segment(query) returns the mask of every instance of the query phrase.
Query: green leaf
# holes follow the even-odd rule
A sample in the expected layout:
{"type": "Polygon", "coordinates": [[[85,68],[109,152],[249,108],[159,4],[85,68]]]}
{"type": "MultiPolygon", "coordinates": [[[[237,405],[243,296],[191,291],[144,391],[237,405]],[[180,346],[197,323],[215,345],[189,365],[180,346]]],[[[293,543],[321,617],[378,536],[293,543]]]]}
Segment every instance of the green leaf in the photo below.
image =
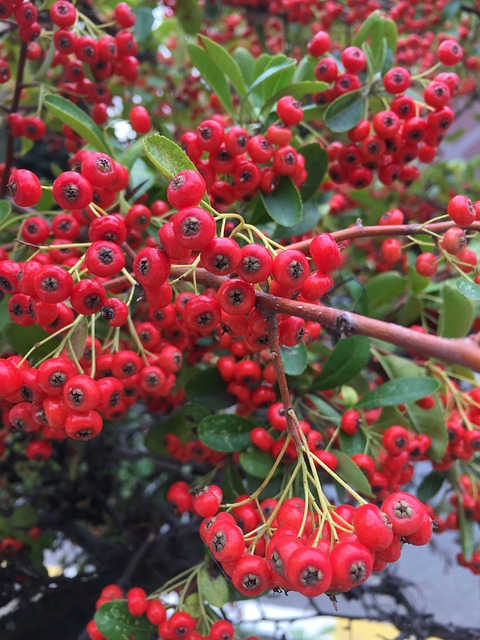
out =
{"type": "Polygon", "coordinates": [[[385,37],[380,39],[375,39],[371,44],[365,43],[361,46],[367,58],[368,70],[371,77],[382,70],[386,56],[387,50],[386,41],[385,37]]]}
{"type": "Polygon", "coordinates": [[[10,214],[12,210],[11,205],[7,200],[0,200],[0,223],[1,223],[7,219],[10,214]]]}
{"type": "Polygon", "coordinates": [[[267,452],[255,448],[251,448],[246,451],[241,453],[239,457],[240,464],[243,470],[255,478],[264,479],[270,471],[274,463],[273,457],[267,452]]]}
{"type": "Polygon", "coordinates": [[[205,600],[212,606],[220,608],[224,606],[229,601],[229,592],[228,585],[224,577],[220,573],[216,572],[213,575],[207,568],[203,568],[199,571],[198,578],[198,585],[199,593],[204,600],[205,600]]]}
{"type": "Polygon", "coordinates": [[[480,285],[468,280],[461,278],[456,281],[457,289],[466,297],[472,300],[480,300],[480,285]]]}
{"type": "Polygon", "coordinates": [[[369,483],[365,475],[355,462],[352,461],[349,455],[340,451],[334,451],[334,454],[338,462],[338,466],[335,472],[346,482],[355,489],[364,495],[369,497],[373,497],[373,493],[369,483]]]}
{"type": "Polygon", "coordinates": [[[249,94],[258,87],[261,87],[266,81],[279,76],[289,69],[294,69],[295,65],[295,61],[292,59],[288,59],[284,61],[284,62],[266,69],[266,70],[257,77],[248,88],[247,95],[249,94]]]}
{"type": "Polygon", "coordinates": [[[475,549],[475,540],[474,521],[467,518],[464,510],[462,506],[459,506],[458,510],[460,535],[462,552],[467,562],[470,562],[475,549]]]}
{"type": "Polygon", "coordinates": [[[138,42],[145,42],[150,36],[154,20],[153,12],[151,7],[141,6],[137,6],[135,10],[136,18],[134,29],[134,33],[138,42]]]}
{"type": "Polygon", "coordinates": [[[360,90],[356,90],[345,94],[338,97],[326,107],[324,118],[324,123],[332,132],[344,132],[348,131],[354,127],[361,121],[364,116],[365,108],[365,98],[360,90]]]}
{"type": "Polygon", "coordinates": [[[164,177],[169,181],[173,180],[176,174],[184,169],[197,170],[193,163],[178,145],[167,138],[159,134],[155,134],[144,139],[144,148],[147,155],[151,161],[164,177]]]}
{"type": "Polygon", "coordinates": [[[352,41],[352,45],[360,48],[362,44],[378,30],[379,24],[382,20],[379,10],[376,10],[367,17],[358,30],[355,35],[352,41]]]}
{"type": "MultiPolygon", "coordinates": [[[[429,455],[436,461],[441,461],[448,445],[448,438],[443,407],[436,394],[434,395],[435,403],[431,409],[425,410],[414,403],[406,406],[406,412],[416,432],[428,434],[432,441],[429,451],[429,455]]],[[[384,356],[376,354],[380,363],[390,378],[415,377],[426,377],[426,371],[409,360],[396,356],[384,356]]]]}
{"type": "Polygon", "coordinates": [[[246,83],[240,67],[238,63],[233,56],[230,55],[226,49],[212,40],[205,36],[201,35],[200,39],[202,43],[207,50],[215,64],[227,75],[239,96],[242,97],[246,94],[247,90],[246,83]]]}
{"type": "Polygon", "coordinates": [[[301,220],[302,214],[302,201],[299,193],[296,187],[292,181],[288,176],[283,176],[279,185],[273,193],[266,194],[261,191],[261,198],[266,210],[271,218],[280,225],[284,227],[289,227],[295,225],[301,220]]]}
{"type": "Polygon", "coordinates": [[[300,99],[306,95],[324,91],[330,86],[326,83],[318,81],[303,81],[290,84],[277,92],[265,102],[262,108],[262,112],[270,108],[282,97],[286,95],[294,97],[296,99],[300,99]]]}
{"type": "Polygon", "coordinates": [[[322,419],[333,423],[337,425],[339,424],[341,418],[341,414],[335,409],[326,401],[320,397],[312,394],[310,394],[305,397],[313,403],[320,414],[322,419]]]}
{"type": "Polygon", "coordinates": [[[397,302],[405,287],[405,278],[397,272],[392,271],[378,274],[369,279],[366,288],[366,295],[368,315],[375,318],[380,318],[385,316],[391,308],[393,303],[397,302]]]}
{"type": "Polygon", "coordinates": [[[212,367],[205,370],[199,370],[188,380],[185,387],[187,398],[192,402],[197,403],[210,410],[214,411],[232,406],[235,402],[235,398],[228,393],[227,389],[227,385],[220,375],[216,368],[212,367]]]}
{"type": "Polygon", "coordinates": [[[220,413],[208,416],[201,421],[199,427],[199,436],[202,442],[214,450],[229,453],[240,451],[247,447],[250,442],[250,431],[256,426],[254,422],[235,414],[220,413]]]}
{"type": "Polygon", "coordinates": [[[305,168],[308,175],[300,190],[302,201],[305,202],[316,193],[323,179],[327,169],[328,163],[328,153],[317,143],[311,143],[300,148],[299,152],[305,159],[305,168]]]}
{"type": "Polygon", "coordinates": [[[339,439],[340,447],[341,451],[350,456],[360,453],[364,453],[366,449],[366,439],[363,433],[363,431],[359,430],[353,435],[348,435],[341,430],[340,429],[339,435],[339,439]]]}
{"type": "Polygon", "coordinates": [[[252,55],[246,48],[242,47],[237,47],[234,51],[232,55],[234,59],[237,63],[239,67],[243,77],[246,84],[250,85],[253,81],[254,77],[254,59],[252,55]]]}
{"type": "Polygon", "coordinates": [[[387,44],[392,53],[396,52],[397,41],[398,37],[397,31],[397,27],[395,23],[392,19],[388,18],[383,18],[382,22],[383,22],[382,34],[386,39],[387,44]]]}
{"type": "Polygon", "coordinates": [[[314,81],[315,77],[315,59],[308,54],[300,60],[296,68],[293,79],[293,83],[298,83],[306,81],[314,81]]]}
{"type": "Polygon", "coordinates": [[[112,601],[102,605],[95,614],[94,618],[96,625],[101,633],[109,640],[144,640],[150,640],[156,632],[158,628],[151,624],[146,616],[133,616],[129,613],[126,601],[112,601]]]}
{"type": "Polygon", "coordinates": [[[225,502],[232,502],[240,495],[244,494],[245,490],[242,479],[234,464],[230,461],[225,468],[225,473],[222,480],[222,488],[225,502]]]}
{"type": "Polygon", "coordinates": [[[185,443],[192,439],[192,432],[209,413],[203,405],[189,402],[175,411],[165,420],[151,427],[145,438],[145,444],[149,451],[156,455],[164,455],[167,453],[164,442],[166,433],[174,433],[185,443]]]}
{"type": "Polygon", "coordinates": [[[374,390],[364,395],[358,404],[357,402],[356,408],[374,408],[390,406],[395,406],[399,404],[403,404],[407,405],[434,393],[439,387],[439,381],[433,378],[421,377],[404,377],[391,380],[381,385],[374,390]]]}
{"type": "Polygon", "coordinates": [[[66,124],[86,140],[98,151],[110,154],[111,152],[107,145],[102,131],[96,123],[92,120],[88,114],[75,104],[69,100],[58,95],[48,94],[44,98],[44,104],[48,111],[51,113],[63,123],[66,124]]]}
{"type": "Polygon", "coordinates": [[[348,382],[352,378],[363,370],[370,358],[370,343],[367,337],[358,335],[349,338],[341,339],[337,344],[324,365],[321,372],[312,385],[312,389],[316,390],[331,389],[348,382]]]}
{"type": "MultiPolygon", "coordinates": [[[[24,355],[36,344],[50,335],[37,325],[23,327],[17,324],[10,324],[4,332],[9,343],[19,355],[24,355]]],[[[36,349],[33,354],[33,358],[37,361],[46,356],[48,356],[52,349],[52,344],[47,342],[36,349]]]]}
{"type": "Polygon", "coordinates": [[[12,322],[10,314],[8,309],[9,297],[5,296],[0,302],[0,336],[4,335],[5,328],[12,322]]]}
{"type": "Polygon", "coordinates": [[[296,376],[300,375],[305,369],[307,365],[307,350],[305,344],[302,342],[294,347],[281,347],[280,350],[285,372],[287,375],[296,376]]]}
{"type": "Polygon", "coordinates": [[[438,335],[449,338],[456,338],[466,336],[470,330],[473,322],[475,313],[473,304],[470,298],[468,298],[452,284],[448,282],[444,284],[439,322],[438,335]]]}
{"type": "Polygon", "coordinates": [[[214,61],[210,53],[204,49],[194,44],[188,44],[188,51],[193,64],[197,68],[205,82],[209,85],[211,89],[216,95],[228,113],[233,116],[234,110],[230,90],[223,71],[214,61]]]}
{"type": "Polygon", "coordinates": [[[421,482],[416,491],[417,498],[425,503],[429,503],[432,497],[434,497],[440,490],[445,480],[444,476],[434,471],[432,471],[424,477],[421,482]]]}
{"type": "Polygon", "coordinates": [[[202,26],[203,18],[203,12],[198,1],[199,0],[182,0],[176,4],[175,15],[184,31],[189,35],[196,35],[202,26]]]}

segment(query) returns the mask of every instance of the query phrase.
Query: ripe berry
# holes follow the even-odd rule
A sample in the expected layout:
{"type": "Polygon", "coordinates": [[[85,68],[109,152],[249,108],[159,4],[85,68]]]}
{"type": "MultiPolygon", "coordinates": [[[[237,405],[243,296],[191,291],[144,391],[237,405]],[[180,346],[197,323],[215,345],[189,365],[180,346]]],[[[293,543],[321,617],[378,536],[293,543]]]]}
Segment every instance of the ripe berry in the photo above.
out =
{"type": "Polygon", "coordinates": [[[167,188],[167,198],[172,207],[179,209],[186,207],[194,206],[198,204],[204,195],[206,188],[205,182],[203,178],[197,171],[189,170],[183,170],[177,174],[167,188]]]}
{"type": "Polygon", "coordinates": [[[303,118],[303,111],[301,103],[291,96],[284,96],[278,101],[276,109],[278,117],[282,120],[285,125],[292,126],[299,124],[303,118]]]}
{"type": "Polygon", "coordinates": [[[472,201],[465,196],[461,195],[457,195],[450,199],[447,208],[447,212],[451,219],[457,224],[461,226],[467,226],[473,223],[476,218],[476,212],[474,207],[472,201]]]}
{"type": "Polygon", "coordinates": [[[416,497],[404,492],[395,492],[386,498],[382,504],[381,508],[387,515],[392,525],[394,533],[401,536],[408,536],[415,532],[421,525],[423,518],[423,512],[424,508],[422,504],[416,497]]]}
{"type": "Polygon", "coordinates": [[[215,221],[210,213],[198,207],[188,207],[180,210],[175,216],[173,222],[173,230],[177,241],[186,247],[192,250],[202,250],[208,245],[215,236],[216,228],[215,221]]]}
{"type": "Polygon", "coordinates": [[[37,176],[29,170],[23,169],[18,169],[11,176],[7,186],[11,196],[17,206],[28,207],[34,206],[40,201],[42,194],[42,190],[40,182],[37,176]]]}
{"type": "Polygon", "coordinates": [[[137,617],[142,615],[146,612],[148,604],[147,598],[146,594],[144,590],[138,587],[130,588],[127,594],[127,605],[129,613],[133,616],[137,617]]]}
{"type": "Polygon", "coordinates": [[[130,110],[129,115],[130,122],[132,127],[135,132],[141,134],[145,134],[149,132],[151,128],[151,121],[150,116],[147,110],[142,106],[135,106],[130,110]]]}
{"type": "Polygon", "coordinates": [[[53,183],[52,195],[59,206],[64,209],[81,209],[88,206],[93,201],[93,188],[89,181],[79,173],[71,171],[63,172],[53,183]]]}
{"type": "Polygon", "coordinates": [[[328,272],[336,269],[340,267],[343,261],[337,244],[332,236],[327,233],[321,233],[314,237],[310,244],[309,251],[314,263],[319,270],[328,272]]]}
{"type": "Polygon", "coordinates": [[[101,277],[112,277],[118,275],[122,270],[125,265],[125,257],[121,248],[115,243],[103,240],[99,240],[92,243],[88,248],[85,254],[85,263],[90,272],[95,275],[101,277]]]}

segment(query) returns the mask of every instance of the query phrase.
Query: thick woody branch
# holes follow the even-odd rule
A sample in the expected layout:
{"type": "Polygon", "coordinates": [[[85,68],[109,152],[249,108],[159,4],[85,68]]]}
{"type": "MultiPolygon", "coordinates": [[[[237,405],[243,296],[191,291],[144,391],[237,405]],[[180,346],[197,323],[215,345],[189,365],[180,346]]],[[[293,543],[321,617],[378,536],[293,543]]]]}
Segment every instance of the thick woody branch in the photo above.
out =
{"type": "MultiPolygon", "coordinates": [[[[426,357],[463,365],[475,371],[480,371],[480,346],[473,337],[452,339],[421,333],[396,324],[382,321],[331,307],[306,303],[278,297],[257,290],[257,305],[264,314],[285,314],[311,320],[333,329],[343,338],[358,334],[381,340],[426,357]]],[[[195,269],[196,283],[217,289],[227,279],[209,273],[203,269],[195,269]]],[[[192,281],[192,273],[187,272],[184,268],[174,267],[171,273],[172,277],[177,278],[183,275],[186,281],[192,281]]],[[[104,285],[107,289],[126,282],[124,277],[107,281],[104,285]]]]}

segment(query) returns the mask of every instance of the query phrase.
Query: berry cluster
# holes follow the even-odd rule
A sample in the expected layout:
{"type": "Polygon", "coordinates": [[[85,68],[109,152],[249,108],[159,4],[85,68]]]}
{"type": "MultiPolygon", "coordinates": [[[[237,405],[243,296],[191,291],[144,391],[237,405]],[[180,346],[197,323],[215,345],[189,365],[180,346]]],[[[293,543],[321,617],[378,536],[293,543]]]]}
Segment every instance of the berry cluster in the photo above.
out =
{"type": "Polygon", "coordinates": [[[421,546],[429,541],[432,533],[431,520],[426,507],[410,494],[398,492],[390,494],[384,501],[380,509],[375,505],[366,503],[356,508],[347,504],[334,507],[327,515],[320,510],[313,518],[302,498],[289,498],[282,502],[272,499],[263,500],[258,507],[253,500],[240,498],[232,513],[223,512],[215,516],[220,498],[214,494],[207,504],[205,496],[214,493],[215,487],[210,487],[194,500],[194,508],[199,515],[208,515],[199,529],[202,539],[238,591],[244,595],[255,596],[271,588],[296,591],[312,598],[326,592],[332,594],[348,591],[367,580],[372,572],[383,570],[387,564],[399,559],[403,542],[421,546]]]}

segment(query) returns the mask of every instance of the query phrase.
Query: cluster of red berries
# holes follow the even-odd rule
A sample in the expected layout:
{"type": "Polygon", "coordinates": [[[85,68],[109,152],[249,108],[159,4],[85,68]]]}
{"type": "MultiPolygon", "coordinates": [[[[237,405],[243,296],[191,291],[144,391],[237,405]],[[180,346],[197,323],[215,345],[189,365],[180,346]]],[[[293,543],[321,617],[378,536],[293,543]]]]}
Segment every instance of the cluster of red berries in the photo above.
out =
{"type": "Polygon", "coordinates": [[[235,201],[252,199],[259,190],[267,194],[273,192],[278,185],[282,176],[289,176],[297,186],[301,186],[307,176],[305,169],[305,158],[290,143],[293,135],[292,127],[300,123],[303,117],[303,110],[301,104],[288,95],[278,100],[277,113],[282,122],[268,126],[265,136],[258,134],[251,136],[242,126],[233,126],[225,130],[222,118],[212,118],[201,122],[196,131],[187,131],[180,138],[181,145],[204,179],[212,203],[219,211],[225,211],[235,201]]]}
{"type": "MultiPolygon", "coordinates": [[[[39,16],[36,6],[30,2],[2,0],[0,4],[0,19],[13,19],[18,25],[18,32],[21,39],[28,44],[27,57],[32,60],[41,59],[44,53],[38,37],[45,35],[49,27],[53,27],[53,42],[55,53],[48,75],[52,76],[56,67],[62,69],[57,84],[59,91],[73,102],[84,100],[93,105],[92,117],[99,125],[107,121],[107,107],[111,102],[112,94],[104,81],[115,75],[129,83],[137,78],[139,62],[136,56],[138,45],[130,29],[135,23],[136,15],[126,2],[118,3],[114,10],[114,19],[119,28],[114,36],[103,34],[98,28],[98,37],[91,36],[91,31],[82,32],[81,27],[83,17],[69,0],[59,0],[39,16]]],[[[21,112],[10,112],[7,118],[11,133],[16,137],[25,137],[34,141],[42,139],[46,132],[45,122],[37,115],[24,116],[21,112]]],[[[67,137],[67,147],[72,152],[80,147],[81,142],[67,126],[63,131],[67,137]]],[[[8,82],[11,74],[8,60],[2,59],[0,63],[0,83],[8,82]]]]}
{"type": "Polygon", "coordinates": [[[372,504],[364,504],[356,508],[346,504],[333,508],[327,521],[316,514],[313,519],[302,498],[293,497],[279,503],[274,499],[266,499],[260,503],[261,514],[253,500],[238,498],[239,506],[233,508],[232,514],[225,512],[217,513],[220,500],[217,487],[207,487],[205,492],[194,498],[194,508],[205,517],[199,530],[202,539],[238,591],[244,595],[256,596],[269,589],[278,588],[297,591],[312,598],[326,592],[330,594],[348,591],[366,581],[372,572],[381,571],[390,563],[399,559],[403,542],[418,545],[426,544],[432,536],[432,525],[426,506],[409,493],[397,492],[387,496],[380,508],[372,504]],[[214,495],[208,502],[205,497],[209,493],[214,495]],[[271,533],[264,535],[266,528],[271,533]]]}
{"type": "MultiPolygon", "coordinates": [[[[134,617],[145,617],[153,626],[158,627],[158,637],[163,640],[233,640],[235,633],[233,624],[225,619],[218,620],[211,625],[207,637],[196,630],[198,620],[185,611],[179,610],[172,612],[168,611],[169,607],[164,605],[159,598],[149,598],[144,590],[139,587],[131,587],[126,594],[126,602],[129,614],[134,617]]],[[[116,584],[110,584],[103,588],[96,604],[96,610],[100,609],[103,603],[122,600],[124,596],[123,588],[116,584]]],[[[93,620],[88,623],[86,629],[90,640],[107,640],[99,630],[94,620],[93,620]]],[[[259,640],[251,636],[246,640],[259,640]]]]}

